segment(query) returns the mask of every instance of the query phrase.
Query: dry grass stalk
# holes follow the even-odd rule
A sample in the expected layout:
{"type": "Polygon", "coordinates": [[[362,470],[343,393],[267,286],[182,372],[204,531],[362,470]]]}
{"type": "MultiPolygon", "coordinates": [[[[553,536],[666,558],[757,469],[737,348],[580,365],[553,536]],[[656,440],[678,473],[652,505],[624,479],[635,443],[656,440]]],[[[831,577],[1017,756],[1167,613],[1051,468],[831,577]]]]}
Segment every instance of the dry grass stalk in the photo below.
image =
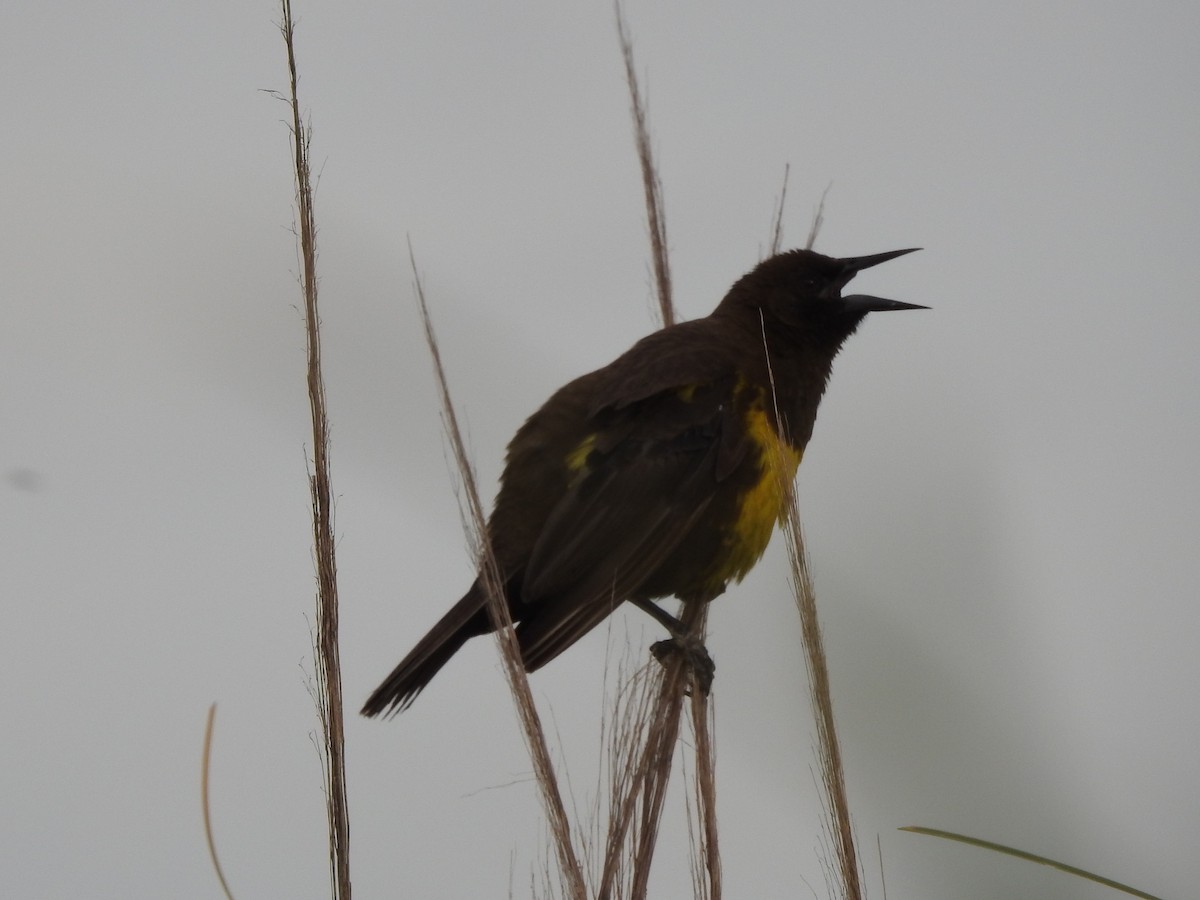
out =
{"type": "MultiPolygon", "coordinates": [[[[637,773],[635,788],[639,794],[638,815],[634,832],[631,890],[632,900],[642,900],[647,896],[650,871],[655,850],[680,727],[685,693],[692,676],[682,657],[669,659],[661,674],[660,690],[653,708],[637,773]]],[[[689,634],[703,633],[703,620],[706,616],[707,607],[696,605],[685,609],[683,620],[689,634]]]]}
{"type": "Polygon", "coordinates": [[[601,725],[602,762],[596,798],[594,846],[603,848],[599,859],[589,859],[589,871],[596,873],[595,897],[626,897],[630,895],[629,836],[628,824],[632,819],[638,793],[635,788],[639,757],[657,688],[658,663],[650,662],[639,668],[627,679],[625,664],[619,665],[615,678],[618,687],[616,696],[611,698],[606,693],[601,725]],[[600,809],[601,797],[607,801],[606,815],[602,816],[600,809]]]}
{"type": "Polygon", "coordinates": [[[282,31],[287,50],[298,219],[307,342],[307,379],[313,431],[313,474],[309,477],[313,512],[314,549],[318,582],[315,644],[316,658],[316,697],[323,738],[322,758],[328,821],[331,889],[334,900],[349,900],[351,893],[349,862],[349,823],[344,760],[344,716],[338,640],[338,605],[332,493],[329,466],[329,434],[322,373],[316,266],[316,229],[309,157],[309,134],[301,116],[298,98],[298,79],[294,45],[294,27],[290,0],[282,0],[282,31]]]}
{"type": "Polygon", "coordinates": [[[707,900],[720,900],[722,893],[722,880],[717,823],[714,732],[711,699],[694,690],[690,704],[694,751],[696,760],[693,785],[696,796],[697,815],[700,825],[699,844],[693,853],[698,859],[695,877],[696,895],[707,900]]]}
{"type": "MultiPolygon", "coordinates": [[[[836,862],[834,890],[848,900],[859,900],[863,896],[858,858],[851,822],[839,742],[835,726],[827,662],[819,623],[815,597],[794,489],[794,482],[782,477],[780,486],[785,498],[785,516],[783,526],[792,573],[792,585],[801,620],[806,667],[809,676],[811,703],[817,726],[818,748],[827,819],[833,840],[836,862]]],[[[775,470],[783,472],[782,462],[775,470]]]]}
{"type": "Polygon", "coordinates": [[[851,822],[840,748],[835,726],[827,664],[799,515],[794,496],[789,495],[784,528],[793,575],[792,582],[801,619],[806,666],[809,675],[812,706],[817,725],[818,753],[821,764],[821,779],[834,844],[838,893],[849,900],[859,900],[863,896],[858,859],[851,822]]]}
{"type": "MultiPolygon", "coordinates": [[[[649,877],[680,730],[685,698],[690,698],[693,770],[689,786],[695,798],[685,800],[689,835],[691,839],[694,896],[708,900],[720,900],[722,889],[716,810],[715,761],[711,728],[711,698],[697,690],[688,664],[681,657],[672,657],[661,667],[654,663],[646,672],[647,702],[629,744],[642,747],[620,811],[610,827],[610,842],[629,828],[628,847],[632,860],[626,896],[640,900],[647,896],[649,877]]],[[[708,610],[707,604],[688,604],[681,610],[680,618],[688,635],[704,635],[708,610]]]]}
{"type": "Polygon", "coordinates": [[[465,501],[464,520],[479,564],[478,569],[487,592],[488,608],[494,627],[501,656],[531,757],[558,858],[560,879],[569,897],[581,900],[586,897],[584,877],[572,843],[571,828],[553,767],[544,730],[532,696],[508,606],[504,598],[503,581],[487,535],[486,517],[449,391],[437,341],[410,242],[409,250],[421,318],[435,371],[445,428],[462,482],[465,501]]]}
{"type": "Polygon", "coordinates": [[[816,238],[824,221],[824,213],[827,196],[833,184],[829,184],[823,191],[816,211],[814,215],[806,242],[805,249],[811,250],[815,243],[816,238]]]}
{"type": "Polygon", "coordinates": [[[216,705],[215,703],[210,706],[207,718],[202,753],[201,794],[203,821],[207,845],[211,861],[223,893],[228,900],[234,900],[220,864],[216,849],[211,823],[209,795],[209,779],[212,739],[216,705]]]}
{"type": "MultiPolygon", "coordinates": [[[[785,170],[781,190],[775,212],[770,249],[768,257],[777,255],[782,250],[783,220],[790,169],[790,163],[785,165],[785,170]]],[[[810,238],[810,246],[815,237],[815,232],[810,238]]]]}
{"type": "MultiPolygon", "coordinates": [[[[682,708],[692,674],[681,656],[669,657],[663,666],[652,662],[637,675],[630,694],[635,698],[613,716],[616,721],[610,753],[610,765],[614,774],[604,861],[596,896],[601,900],[617,897],[645,898],[658,832],[679,732],[682,708]]],[[[690,604],[683,610],[683,620],[692,635],[702,633],[707,606],[690,604]]]]}
{"type": "Polygon", "coordinates": [[[664,327],[674,324],[675,320],[667,247],[666,225],[661,182],[654,163],[644,105],[636,74],[632,44],[619,0],[614,5],[619,38],[631,100],[631,110],[634,121],[636,147],[641,169],[657,295],[661,320],[664,327]]]}

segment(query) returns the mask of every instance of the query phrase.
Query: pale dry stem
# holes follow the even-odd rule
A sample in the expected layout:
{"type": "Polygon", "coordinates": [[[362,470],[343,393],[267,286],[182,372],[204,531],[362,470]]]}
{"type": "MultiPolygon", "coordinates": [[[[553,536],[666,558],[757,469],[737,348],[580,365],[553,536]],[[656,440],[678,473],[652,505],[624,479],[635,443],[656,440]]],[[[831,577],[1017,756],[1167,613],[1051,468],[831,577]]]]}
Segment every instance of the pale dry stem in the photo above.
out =
{"type": "Polygon", "coordinates": [[[338,603],[332,493],[329,460],[329,433],[321,364],[320,320],[318,311],[316,261],[316,229],[309,157],[309,135],[300,113],[293,19],[290,0],[282,0],[282,31],[287,51],[298,219],[307,346],[307,380],[313,432],[313,470],[310,481],[313,516],[314,551],[318,583],[315,647],[316,655],[316,698],[322,730],[322,760],[327,809],[331,889],[334,900],[351,900],[349,860],[349,819],[345,774],[344,743],[344,717],[338,636],[338,603]]]}
{"type": "Polygon", "coordinates": [[[817,727],[818,749],[821,766],[821,780],[831,826],[840,895],[848,900],[859,900],[863,895],[858,857],[851,821],[839,740],[836,732],[827,663],[799,516],[794,497],[789,495],[784,530],[793,571],[793,588],[801,619],[806,666],[809,674],[811,700],[817,727]]]}
{"type": "Polygon", "coordinates": [[[494,626],[500,653],[536,775],[558,858],[560,875],[569,896],[581,900],[587,896],[583,873],[572,843],[571,828],[553,766],[544,730],[532,696],[508,606],[504,598],[503,582],[487,533],[485,514],[451,396],[423,289],[410,242],[409,251],[422,323],[434,368],[446,431],[462,482],[466,505],[466,526],[477,551],[479,576],[487,595],[488,610],[494,626]]]}
{"type": "Polygon", "coordinates": [[[825,189],[822,194],[817,208],[815,211],[805,246],[805,249],[810,250],[813,248],[816,239],[824,221],[824,213],[827,196],[832,186],[831,182],[825,189]]]}
{"type": "Polygon", "coordinates": [[[717,823],[714,728],[712,720],[712,699],[703,695],[698,691],[693,691],[690,704],[695,758],[695,768],[693,780],[700,831],[699,848],[694,852],[699,858],[699,869],[696,880],[697,896],[711,900],[720,900],[722,893],[722,882],[717,823]]]}
{"type": "Polygon", "coordinates": [[[217,854],[211,822],[209,792],[209,780],[212,740],[214,726],[216,703],[209,706],[203,743],[201,781],[201,797],[203,820],[206,840],[211,862],[222,890],[227,900],[233,900],[233,896],[229,887],[217,854]]]}
{"type": "Polygon", "coordinates": [[[619,0],[614,4],[619,38],[630,97],[636,148],[641,171],[653,265],[660,318],[664,327],[674,324],[676,318],[673,303],[664,205],[662,197],[662,185],[654,163],[651,143],[643,98],[637,78],[632,44],[619,0]]]}
{"type": "Polygon", "coordinates": [[[782,185],[775,212],[769,256],[777,255],[782,249],[783,222],[790,169],[790,164],[785,164],[785,168],[782,185]]]}
{"type": "MultiPolygon", "coordinates": [[[[861,900],[863,895],[859,865],[850,816],[839,743],[835,726],[828,669],[818,617],[815,597],[794,490],[794,481],[782,475],[787,469],[781,458],[774,469],[781,474],[779,487],[784,499],[785,513],[783,525],[793,575],[792,584],[801,620],[806,667],[808,671],[813,712],[816,720],[822,784],[836,860],[836,891],[847,900],[861,900]]],[[[764,323],[763,345],[770,377],[771,363],[767,348],[764,323]]],[[[776,422],[782,421],[776,406],[776,422]]],[[[771,381],[774,396],[773,375],[771,381]]]]}

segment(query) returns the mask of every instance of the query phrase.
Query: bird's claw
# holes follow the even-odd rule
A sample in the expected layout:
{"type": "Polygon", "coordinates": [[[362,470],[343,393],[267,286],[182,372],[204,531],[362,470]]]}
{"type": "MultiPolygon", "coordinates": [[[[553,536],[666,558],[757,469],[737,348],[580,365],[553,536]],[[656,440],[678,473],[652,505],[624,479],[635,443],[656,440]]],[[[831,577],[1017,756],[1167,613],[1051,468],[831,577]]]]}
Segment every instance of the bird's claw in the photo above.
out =
{"type": "Polygon", "coordinates": [[[650,648],[653,656],[665,666],[672,657],[680,657],[691,674],[693,683],[703,697],[709,694],[715,673],[715,665],[703,642],[692,636],[673,637],[654,643],[650,648]]]}

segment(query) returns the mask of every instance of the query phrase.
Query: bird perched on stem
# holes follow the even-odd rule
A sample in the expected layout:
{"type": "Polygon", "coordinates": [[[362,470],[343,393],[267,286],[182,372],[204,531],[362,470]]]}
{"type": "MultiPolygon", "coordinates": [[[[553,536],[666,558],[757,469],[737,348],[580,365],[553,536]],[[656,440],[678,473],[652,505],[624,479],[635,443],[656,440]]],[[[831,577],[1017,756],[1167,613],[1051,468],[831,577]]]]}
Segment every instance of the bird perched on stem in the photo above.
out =
{"type": "MultiPolygon", "coordinates": [[[[687,643],[679,622],[654,602],[673,595],[686,603],[706,603],[743,578],[760,558],[783,511],[787,490],[809,439],[836,353],[869,313],[927,307],[842,291],[857,272],[911,252],[907,249],[860,257],[832,258],[807,250],[792,250],[767,259],[736,282],[710,315],[651,333],[610,364],[567,383],[522,425],[509,445],[499,493],[487,529],[527,672],[544,666],[602,621],[622,602],[631,601],[663,624],[677,646],[687,643]]],[[[367,716],[404,709],[469,638],[493,631],[482,580],[478,580],[375,690],[362,709],[367,716]]],[[[700,648],[701,669],[712,665],[700,648]]]]}

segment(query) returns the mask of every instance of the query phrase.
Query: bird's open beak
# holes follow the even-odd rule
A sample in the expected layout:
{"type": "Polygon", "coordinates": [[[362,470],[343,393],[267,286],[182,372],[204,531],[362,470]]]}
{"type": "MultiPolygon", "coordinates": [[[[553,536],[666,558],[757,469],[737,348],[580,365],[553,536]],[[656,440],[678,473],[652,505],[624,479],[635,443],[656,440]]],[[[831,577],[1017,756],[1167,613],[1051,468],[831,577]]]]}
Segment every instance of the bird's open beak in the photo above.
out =
{"type": "MultiPolygon", "coordinates": [[[[869,312],[914,309],[928,309],[928,307],[867,295],[848,295],[841,298],[844,307],[848,312],[865,314],[869,312]]],[[[864,256],[839,259],[845,274],[843,284],[849,281],[857,272],[910,253],[921,248],[910,248],[864,256]]]]}

